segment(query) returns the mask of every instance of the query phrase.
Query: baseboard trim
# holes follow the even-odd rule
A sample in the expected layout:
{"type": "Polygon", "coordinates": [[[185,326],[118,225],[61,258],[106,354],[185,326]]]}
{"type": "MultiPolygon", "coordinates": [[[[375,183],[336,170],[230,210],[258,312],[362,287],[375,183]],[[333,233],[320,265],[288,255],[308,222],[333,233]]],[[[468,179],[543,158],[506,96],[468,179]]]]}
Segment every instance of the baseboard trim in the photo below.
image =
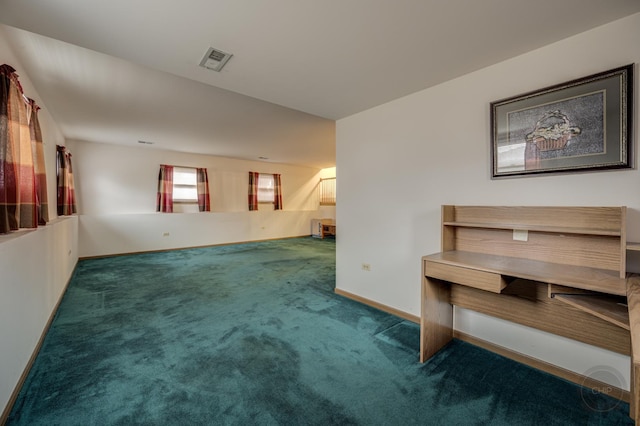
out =
{"type": "MultiPolygon", "coordinates": [[[[475,337],[457,330],[453,330],[453,337],[466,342],[490,351],[520,363],[556,376],[584,387],[594,389],[611,389],[610,396],[617,398],[625,402],[630,402],[630,392],[563,368],[538,359],[475,337]]],[[[342,296],[364,304],[415,323],[420,323],[419,317],[357,295],[335,288],[335,293],[342,296]]]]}
{"type": "Polygon", "coordinates": [[[69,277],[47,321],[39,339],[18,381],[15,386],[13,391],[0,417],[0,425],[5,425],[12,409],[15,403],[27,377],[34,363],[41,348],[45,338],[51,326],[59,307],[70,283],[74,275],[77,265],[77,261],[69,277]]]}
{"type": "Polygon", "coordinates": [[[272,238],[266,239],[231,242],[214,244],[203,245],[182,247],[164,249],[139,251],[108,254],[89,256],[80,256],[78,260],[97,259],[141,254],[154,253],[159,253],[202,248],[237,245],[249,243],[273,241],[278,240],[311,237],[313,236],[310,234],[306,234],[304,235],[272,238]]]}
{"type": "Polygon", "coordinates": [[[388,306],[371,300],[337,288],[333,291],[339,295],[364,304],[373,307],[382,311],[399,317],[412,322],[420,324],[420,319],[419,317],[397,309],[388,306]]]}
{"type": "Polygon", "coordinates": [[[556,376],[582,386],[593,389],[602,389],[611,388],[609,395],[628,403],[630,400],[630,392],[563,368],[532,357],[475,337],[454,329],[453,337],[466,342],[490,351],[520,363],[556,376]]]}

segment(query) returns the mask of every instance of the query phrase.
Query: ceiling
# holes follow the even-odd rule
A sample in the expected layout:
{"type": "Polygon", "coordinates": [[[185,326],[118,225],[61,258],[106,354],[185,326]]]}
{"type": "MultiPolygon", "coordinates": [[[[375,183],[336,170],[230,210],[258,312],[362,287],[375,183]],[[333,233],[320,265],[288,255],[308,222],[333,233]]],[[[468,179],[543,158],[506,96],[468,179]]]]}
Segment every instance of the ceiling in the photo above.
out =
{"type": "Polygon", "coordinates": [[[140,146],[138,140],[154,142],[152,147],[221,156],[295,164],[321,168],[335,165],[335,121],[359,112],[640,11],[640,0],[243,0],[188,0],[180,2],[164,0],[83,0],[0,0],[0,36],[8,40],[48,109],[68,139],[140,146]],[[198,65],[210,46],[234,54],[221,73],[204,69],[198,65]]]}

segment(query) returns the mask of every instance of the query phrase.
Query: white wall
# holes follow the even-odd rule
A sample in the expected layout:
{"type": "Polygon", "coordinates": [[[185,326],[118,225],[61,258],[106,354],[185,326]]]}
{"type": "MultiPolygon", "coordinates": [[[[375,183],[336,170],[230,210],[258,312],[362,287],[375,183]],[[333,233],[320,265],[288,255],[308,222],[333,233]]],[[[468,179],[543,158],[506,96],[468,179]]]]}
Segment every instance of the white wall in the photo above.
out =
{"type": "Polygon", "coordinates": [[[236,242],[309,235],[311,219],[319,215],[317,185],[324,171],[313,168],[273,163],[241,160],[160,150],[145,146],[133,147],[76,141],[67,141],[72,155],[80,219],[80,257],[197,246],[236,242]],[[155,213],[159,164],[169,164],[191,167],[207,167],[209,177],[212,211],[200,213],[155,213]],[[248,212],[247,203],[248,171],[282,174],[283,210],[274,212],[272,204],[261,204],[258,211],[248,212]]]}
{"type": "MultiPolygon", "coordinates": [[[[419,315],[420,295],[420,257],[440,250],[440,205],[445,204],[518,205],[628,205],[628,238],[640,242],[640,173],[637,169],[491,180],[489,104],[494,101],[631,63],[640,62],[640,13],[629,17],[347,118],[337,121],[337,167],[339,171],[337,221],[341,226],[337,249],[337,288],[415,315],[419,315]],[[371,264],[371,272],[361,270],[361,263],[371,264]]],[[[457,309],[456,327],[479,337],[583,373],[586,367],[575,360],[584,358],[581,345],[555,346],[550,338],[512,324],[505,326],[497,320],[457,309]],[[501,333],[491,332],[500,327],[501,333]]],[[[613,364],[628,377],[628,359],[595,348],[598,362],[613,364]]],[[[640,107],[636,108],[634,140],[637,140],[640,107]]],[[[634,86],[638,87],[638,66],[634,86]]]]}
{"type": "Polygon", "coordinates": [[[33,230],[22,230],[9,236],[0,237],[0,305],[0,384],[0,411],[5,407],[39,340],[46,324],[62,294],[73,272],[78,258],[77,243],[78,217],[68,217],[54,220],[46,226],[33,230]]]}
{"type": "Polygon", "coordinates": [[[40,99],[27,74],[5,40],[0,25],[0,64],[7,63],[17,70],[25,95],[34,99],[41,107],[39,118],[43,135],[48,189],[50,224],[35,230],[23,230],[0,236],[0,412],[5,408],[17,383],[27,364],[53,310],[70,278],[78,258],[77,245],[77,235],[78,221],[76,217],[56,219],[56,204],[55,155],[57,144],[64,145],[64,140],[56,124],[40,99]]]}

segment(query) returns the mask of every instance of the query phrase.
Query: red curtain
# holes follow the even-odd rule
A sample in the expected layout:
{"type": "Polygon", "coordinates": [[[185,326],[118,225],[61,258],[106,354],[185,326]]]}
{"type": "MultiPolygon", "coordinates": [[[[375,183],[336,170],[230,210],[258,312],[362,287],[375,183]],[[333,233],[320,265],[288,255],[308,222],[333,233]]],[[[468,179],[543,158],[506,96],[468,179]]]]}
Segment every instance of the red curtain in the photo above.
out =
{"type": "Polygon", "coordinates": [[[66,151],[66,147],[57,145],[56,157],[57,163],[57,212],[59,216],[70,215],[77,213],[76,205],[74,180],[70,153],[66,151]]]}
{"type": "Polygon", "coordinates": [[[39,107],[33,99],[29,99],[29,103],[31,111],[29,124],[32,148],[35,155],[34,170],[35,174],[37,215],[38,219],[38,225],[44,225],[49,221],[48,202],[45,161],[42,135],[38,117],[39,107]]]}
{"type": "MultiPolygon", "coordinates": [[[[30,126],[30,109],[35,103],[28,102],[24,95],[15,69],[5,64],[0,67],[0,233],[5,233],[22,228],[36,228],[41,221],[38,216],[39,212],[35,166],[35,153],[30,126]]],[[[46,180],[44,184],[44,192],[46,195],[46,180]]]]}
{"type": "Polygon", "coordinates": [[[12,95],[16,90],[21,91],[17,77],[14,73],[14,69],[7,65],[0,66],[0,233],[6,233],[12,230],[18,229],[18,222],[16,214],[18,195],[17,187],[18,188],[16,164],[15,163],[14,124],[11,120],[10,113],[10,101],[13,97],[12,95]]]}
{"type": "Polygon", "coordinates": [[[248,200],[248,206],[250,211],[258,210],[258,186],[259,172],[249,172],[248,200]]]}
{"type": "Polygon", "coordinates": [[[282,210],[282,198],[281,179],[281,175],[279,174],[273,174],[274,184],[274,210],[282,210]]]}
{"type": "Polygon", "coordinates": [[[210,211],[210,199],[207,168],[196,168],[197,182],[198,206],[200,212],[206,211],[210,211]]]}
{"type": "Polygon", "coordinates": [[[167,165],[161,165],[159,173],[158,182],[157,202],[156,211],[160,212],[173,213],[173,166],[167,165]]]}

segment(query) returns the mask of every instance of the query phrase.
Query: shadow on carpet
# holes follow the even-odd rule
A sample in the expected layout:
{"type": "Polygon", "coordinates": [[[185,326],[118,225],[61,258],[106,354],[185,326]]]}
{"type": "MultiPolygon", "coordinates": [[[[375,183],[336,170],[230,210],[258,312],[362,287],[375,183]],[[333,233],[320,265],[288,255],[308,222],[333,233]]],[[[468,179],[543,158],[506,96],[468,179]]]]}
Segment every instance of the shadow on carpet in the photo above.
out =
{"type": "Polygon", "coordinates": [[[40,351],[8,419],[8,425],[470,425],[577,425],[634,424],[627,415],[628,404],[600,395],[585,402],[580,387],[455,339],[426,364],[418,363],[419,327],[396,317],[335,295],[335,241],[298,238],[272,241],[80,261],[40,351]]]}

